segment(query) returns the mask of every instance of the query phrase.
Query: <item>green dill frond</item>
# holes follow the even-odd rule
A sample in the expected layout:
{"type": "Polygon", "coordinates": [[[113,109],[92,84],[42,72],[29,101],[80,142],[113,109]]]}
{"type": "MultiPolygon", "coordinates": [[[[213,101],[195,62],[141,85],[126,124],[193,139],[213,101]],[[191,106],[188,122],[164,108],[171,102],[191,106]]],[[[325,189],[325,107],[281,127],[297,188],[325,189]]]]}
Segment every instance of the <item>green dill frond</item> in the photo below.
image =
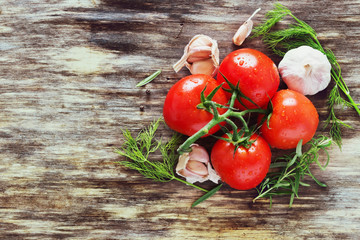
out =
{"type": "Polygon", "coordinates": [[[166,143],[155,139],[155,134],[159,126],[161,119],[159,119],[152,123],[146,128],[140,131],[138,135],[134,138],[128,130],[123,130],[124,142],[120,149],[116,149],[115,152],[120,155],[126,157],[129,161],[119,161],[117,163],[128,168],[138,171],[147,178],[162,182],[169,181],[175,178],[173,169],[178,157],[175,151],[179,138],[177,133],[166,143]],[[164,160],[165,161],[149,161],[149,155],[159,150],[164,160]]]}
{"type": "Polygon", "coordinates": [[[282,5],[278,3],[274,4],[274,9],[271,10],[267,12],[265,16],[265,20],[262,24],[258,26],[253,29],[253,34],[252,38],[261,36],[269,32],[274,25],[280,21],[287,15],[291,13],[289,9],[282,5]]]}
{"type": "Polygon", "coordinates": [[[190,186],[205,192],[209,191],[175,176],[174,169],[178,159],[179,155],[176,150],[180,143],[181,139],[181,135],[177,133],[173,134],[169,141],[165,142],[161,140],[156,140],[156,134],[159,124],[164,121],[160,118],[141,130],[135,138],[131,134],[129,130],[123,130],[123,135],[125,140],[121,147],[115,150],[116,153],[126,158],[126,160],[119,161],[115,163],[130,169],[137,171],[147,178],[159,182],[168,182],[172,180],[176,180],[190,186]],[[156,152],[161,153],[162,160],[149,160],[150,154],[156,152]]]}
{"type": "Polygon", "coordinates": [[[293,27],[271,32],[264,36],[263,39],[264,43],[272,50],[274,51],[274,53],[280,56],[284,56],[286,52],[290,50],[291,49],[304,45],[310,45],[315,46],[314,42],[313,41],[305,40],[304,42],[304,38],[310,36],[310,32],[302,28],[297,25],[293,25],[293,27]]]}
{"type": "Polygon", "coordinates": [[[175,133],[169,141],[165,144],[161,144],[160,147],[160,151],[163,158],[164,166],[166,166],[167,171],[173,171],[174,168],[178,158],[178,154],[176,150],[179,145],[180,145],[181,141],[181,135],[177,133],[175,133]]]}
{"type": "Polygon", "coordinates": [[[325,122],[325,126],[323,127],[325,128],[330,125],[329,135],[332,137],[334,141],[339,147],[341,150],[342,142],[342,137],[341,126],[348,128],[352,128],[350,125],[346,124],[337,117],[335,113],[335,106],[338,105],[345,107],[352,107],[351,103],[342,98],[339,91],[338,85],[335,85],[331,91],[329,95],[328,103],[329,109],[329,114],[325,122]]]}

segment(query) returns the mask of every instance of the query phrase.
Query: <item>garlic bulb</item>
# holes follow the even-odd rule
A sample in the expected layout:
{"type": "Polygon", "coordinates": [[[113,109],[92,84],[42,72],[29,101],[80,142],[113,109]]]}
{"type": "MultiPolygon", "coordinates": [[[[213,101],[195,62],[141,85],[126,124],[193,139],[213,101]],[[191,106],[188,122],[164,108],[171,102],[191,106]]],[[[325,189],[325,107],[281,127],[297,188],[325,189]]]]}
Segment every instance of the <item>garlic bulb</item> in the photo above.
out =
{"type": "Polygon", "coordinates": [[[286,53],[280,63],[278,68],[281,76],[283,80],[289,88],[305,95],[313,95],[325,89],[328,85],[331,79],[331,65],[326,56],[321,52],[309,46],[302,46],[291,50],[286,53]]]}
{"type": "Polygon", "coordinates": [[[173,69],[177,72],[183,67],[185,66],[189,69],[192,74],[206,74],[212,76],[212,77],[216,75],[219,64],[219,51],[217,42],[211,38],[205,35],[195,35],[186,46],[184,50],[184,53],[182,57],[178,62],[173,65],[173,69]]]}
{"type": "Polygon", "coordinates": [[[253,26],[253,21],[251,20],[255,15],[255,14],[261,10],[261,7],[254,11],[254,12],[248,19],[248,20],[243,23],[239,28],[233,37],[233,39],[232,40],[235,45],[240,46],[244,41],[250,34],[252,30],[253,26]]]}
{"type": "Polygon", "coordinates": [[[181,155],[179,159],[178,163],[176,167],[176,173],[186,178],[189,183],[199,182],[203,182],[207,180],[210,180],[217,184],[220,179],[220,177],[216,174],[215,170],[211,166],[209,156],[205,148],[197,144],[192,144],[191,146],[192,152],[187,152],[181,155]]]}

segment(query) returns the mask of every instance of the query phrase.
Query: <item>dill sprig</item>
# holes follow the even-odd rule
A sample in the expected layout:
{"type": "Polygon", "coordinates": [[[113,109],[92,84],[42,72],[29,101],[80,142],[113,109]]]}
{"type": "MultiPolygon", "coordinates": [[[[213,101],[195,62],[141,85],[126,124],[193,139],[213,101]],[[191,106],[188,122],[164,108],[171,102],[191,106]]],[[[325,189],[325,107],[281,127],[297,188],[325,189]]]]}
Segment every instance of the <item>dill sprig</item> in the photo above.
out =
{"type": "Polygon", "coordinates": [[[354,101],[346,84],[343,79],[340,66],[333,52],[329,49],[324,49],[318,40],[316,31],[305,22],[293,15],[291,11],[280,3],[276,3],[273,9],[266,13],[264,22],[258,26],[254,28],[252,37],[261,37],[265,44],[276,54],[280,56],[284,56],[286,52],[300,46],[307,45],[320,51],[326,55],[332,66],[331,72],[331,76],[335,83],[335,84],[329,95],[328,104],[329,114],[325,123],[325,127],[330,125],[330,135],[336,144],[341,148],[342,143],[341,126],[350,127],[338,118],[335,113],[335,105],[340,104],[343,106],[354,108],[360,116],[360,111],[358,105],[354,101]],[[296,22],[283,29],[272,31],[274,25],[285,18],[286,16],[290,16],[296,22]],[[347,98],[347,100],[342,96],[341,91],[347,98]]]}
{"type": "Polygon", "coordinates": [[[121,148],[115,150],[116,153],[127,158],[128,160],[115,162],[121,165],[137,171],[147,178],[160,182],[168,182],[172,180],[176,180],[196,188],[205,192],[209,192],[207,190],[176,177],[174,171],[175,164],[177,163],[178,155],[176,151],[181,139],[181,135],[176,133],[171,138],[168,142],[165,143],[160,140],[156,140],[155,135],[161,121],[161,118],[152,123],[146,128],[142,129],[135,138],[132,135],[129,130],[123,130],[123,134],[125,141],[121,147],[121,148]],[[162,157],[162,161],[153,161],[149,160],[149,156],[157,151],[160,151],[162,157]]]}
{"type": "Polygon", "coordinates": [[[310,168],[314,162],[324,171],[329,162],[329,155],[326,149],[331,145],[331,139],[324,136],[319,136],[318,138],[314,138],[306,144],[309,148],[306,152],[302,153],[302,140],[300,140],[294,153],[277,158],[274,163],[271,164],[270,169],[282,169],[279,171],[269,171],[269,172],[263,181],[257,188],[258,192],[258,196],[253,199],[254,203],[257,199],[269,197],[270,201],[270,206],[272,205],[272,196],[283,195],[290,195],[290,200],[289,207],[291,207],[295,197],[299,197],[298,193],[300,185],[301,186],[309,187],[310,185],[302,181],[305,176],[310,176],[319,186],[326,187],[326,185],[318,180],[312,173],[310,168]],[[319,158],[319,153],[321,150],[325,151],[327,158],[325,164],[321,164],[319,158]]]}

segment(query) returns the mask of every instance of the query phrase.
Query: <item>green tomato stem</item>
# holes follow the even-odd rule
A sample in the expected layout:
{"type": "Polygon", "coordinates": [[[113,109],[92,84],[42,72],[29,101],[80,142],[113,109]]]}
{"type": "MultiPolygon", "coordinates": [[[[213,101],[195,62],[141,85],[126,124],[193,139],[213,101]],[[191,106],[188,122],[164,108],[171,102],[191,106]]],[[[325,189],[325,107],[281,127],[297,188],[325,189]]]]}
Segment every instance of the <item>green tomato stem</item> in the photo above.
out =
{"type": "MultiPolygon", "coordinates": [[[[182,154],[190,149],[191,144],[192,144],[197,140],[208,133],[211,128],[220,123],[224,121],[229,116],[231,112],[233,112],[231,109],[235,103],[236,97],[237,96],[236,92],[233,92],[229,103],[229,109],[223,114],[222,115],[214,114],[214,118],[206,125],[197,132],[191,136],[181,145],[179,147],[177,150],[179,154],[182,154]]],[[[215,108],[214,111],[216,110],[215,108]]]]}
{"type": "Polygon", "coordinates": [[[214,118],[206,125],[193,135],[188,138],[177,150],[179,154],[184,154],[182,153],[187,152],[191,145],[192,144],[197,140],[208,133],[211,128],[224,121],[229,116],[229,112],[233,111],[229,109],[228,111],[221,115],[216,119],[214,118]]]}
{"type": "MultiPolygon", "coordinates": [[[[247,132],[249,131],[249,129],[246,122],[243,117],[245,115],[249,113],[255,112],[260,113],[266,113],[266,110],[260,109],[248,109],[240,112],[236,112],[232,109],[237,96],[237,92],[233,92],[230,101],[229,105],[229,109],[224,113],[220,115],[218,114],[214,114],[214,116],[212,120],[206,125],[197,132],[191,136],[181,145],[179,147],[177,150],[179,154],[183,154],[185,152],[189,151],[191,144],[192,144],[200,138],[205,135],[208,134],[209,130],[218,124],[222,123],[222,122],[226,121],[227,118],[231,117],[235,117],[241,120],[247,132]]],[[[234,129],[235,132],[238,129],[234,129]]],[[[216,110],[215,108],[214,111],[216,110]]]]}

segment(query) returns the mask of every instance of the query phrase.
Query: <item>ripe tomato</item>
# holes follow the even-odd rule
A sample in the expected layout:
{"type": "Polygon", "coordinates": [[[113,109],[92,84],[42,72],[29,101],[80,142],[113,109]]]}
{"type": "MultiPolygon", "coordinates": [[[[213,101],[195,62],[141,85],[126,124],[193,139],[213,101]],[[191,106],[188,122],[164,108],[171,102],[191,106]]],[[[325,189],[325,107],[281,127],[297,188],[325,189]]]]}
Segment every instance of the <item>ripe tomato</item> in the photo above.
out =
{"type": "MultiPolygon", "coordinates": [[[[164,119],[167,125],[172,129],[185,135],[191,136],[207,124],[214,117],[211,113],[203,109],[198,109],[197,105],[201,103],[200,95],[206,85],[205,97],[219,85],[216,80],[209,76],[204,74],[197,74],[188,76],[180,80],[172,86],[167,95],[164,103],[163,112],[164,119]]],[[[223,89],[219,89],[212,99],[213,101],[226,106],[228,100],[223,89]]],[[[217,125],[210,129],[209,134],[213,134],[221,128],[217,125]]],[[[224,113],[227,109],[218,109],[220,114],[224,113]]]]}
{"type": "MultiPolygon", "coordinates": [[[[271,59],[261,52],[253,49],[243,48],[232,52],[226,56],[220,65],[217,80],[219,83],[226,82],[223,86],[224,88],[231,89],[230,88],[221,74],[222,73],[227,79],[231,83],[236,86],[239,81],[239,88],[242,93],[249,98],[260,107],[265,107],[271,98],[275,93],[279,87],[280,79],[277,67],[271,59]]],[[[256,108],[258,107],[246,99],[240,98],[246,107],[252,109],[256,108]]],[[[234,106],[240,109],[245,109],[237,100],[234,106]]],[[[227,93],[229,98],[230,93],[227,93]]]]}
{"type": "MultiPolygon", "coordinates": [[[[247,148],[241,146],[237,148],[235,154],[234,153],[235,146],[233,144],[223,140],[218,140],[213,147],[211,153],[211,161],[214,168],[224,182],[225,182],[233,188],[240,190],[247,190],[256,187],[265,177],[269,169],[271,161],[271,151],[267,142],[259,135],[253,134],[250,139],[255,141],[248,150],[247,148]]],[[[228,138],[225,134],[223,137],[228,138]]]]}
{"type": "Polygon", "coordinates": [[[292,90],[286,89],[288,90],[282,90],[276,93],[272,99],[273,111],[269,121],[269,129],[266,122],[261,126],[260,131],[262,135],[265,139],[272,147],[282,149],[289,149],[296,148],[298,142],[302,139],[304,144],[310,140],[311,140],[315,133],[319,122],[319,117],[316,109],[310,100],[302,94],[292,90]]]}

